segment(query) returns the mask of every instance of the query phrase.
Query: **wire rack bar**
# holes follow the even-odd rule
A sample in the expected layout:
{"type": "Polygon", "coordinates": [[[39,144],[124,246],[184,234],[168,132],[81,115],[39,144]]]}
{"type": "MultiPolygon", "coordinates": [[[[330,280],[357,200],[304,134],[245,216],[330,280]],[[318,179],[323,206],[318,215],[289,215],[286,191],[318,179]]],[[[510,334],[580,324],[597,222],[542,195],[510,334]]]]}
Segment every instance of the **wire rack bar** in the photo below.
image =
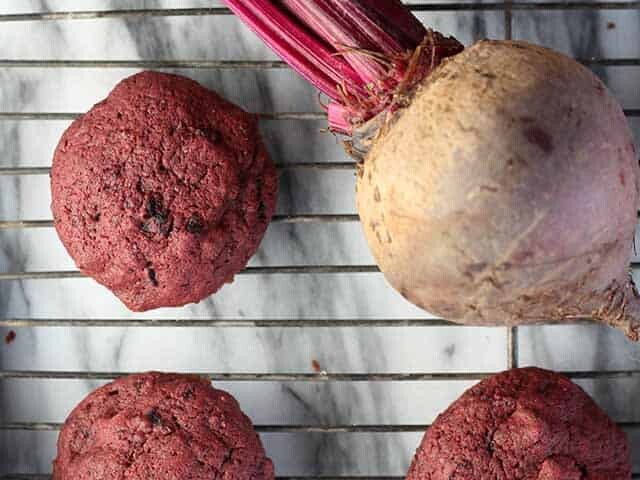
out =
{"type": "MultiPolygon", "coordinates": [[[[254,428],[261,433],[423,433],[432,425],[426,424],[404,425],[398,424],[354,425],[255,425],[254,428]]],[[[0,424],[0,430],[48,431],[56,431],[60,430],[63,424],[58,422],[4,422],[0,424]]],[[[640,428],[640,422],[618,422],[619,427],[629,429],[640,428]]]]}
{"type": "MultiPolygon", "coordinates": [[[[275,476],[276,480],[404,480],[404,476],[372,476],[366,475],[368,476],[275,476]]],[[[0,476],[0,480],[51,480],[51,475],[47,474],[11,474],[0,476]]],[[[633,479],[640,478],[640,475],[632,477],[633,479]]]]}
{"type": "MultiPolygon", "coordinates": [[[[238,275],[258,275],[289,274],[293,275],[304,274],[363,274],[380,273],[380,268],[376,265],[288,265],[286,266],[270,266],[248,267],[238,273],[238,275]]],[[[61,279],[86,278],[86,276],[77,270],[55,270],[51,271],[34,271],[12,272],[0,273],[0,281],[39,280],[61,279]]],[[[640,268],[640,262],[635,261],[630,264],[631,268],[640,268]]]]}
{"type": "MultiPolygon", "coordinates": [[[[405,476],[375,476],[368,475],[364,476],[276,476],[275,480],[405,480],[405,476]]],[[[0,480],[51,480],[51,475],[47,474],[9,474],[0,476],[0,480]]],[[[640,479],[640,473],[634,473],[631,477],[632,480],[636,480],[640,479]]]]}
{"type": "MultiPolygon", "coordinates": [[[[199,328],[206,327],[229,328],[299,328],[374,327],[430,327],[503,328],[498,326],[478,326],[457,323],[442,319],[270,319],[178,319],[66,319],[36,318],[17,318],[13,319],[0,319],[0,327],[11,328],[77,327],[125,327],[140,328],[144,327],[161,328],[199,328]]],[[[586,318],[561,323],[563,325],[594,325],[593,321],[586,318]]],[[[545,322],[536,325],[558,325],[558,322],[545,322]]]]}
{"type": "MultiPolygon", "coordinates": [[[[401,476],[372,476],[366,475],[368,476],[275,476],[276,480],[404,480],[405,477],[401,476]]],[[[9,474],[7,475],[0,476],[0,480],[50,480],[52,475],[44,474],[9,474]]],[[[640,475],[632,477],[633,479],[640,478],[640,475]]]]}
{"type": "MultiPolygon", "coordinates": [[[[293,224],[322,223],[332,223],[359,222],[359,217],[355,214],[303,214],[299,215],[275,215],[270,222],[276,223],[293,224]]],[[[7,229],[32,228],[49,228],[54,227],[53,220],[17,220],[16,221],[0,220],[0,230],[7,229]]]]}
{"type": "MultiPolygon", "coordinates": [[[[77,112],[0,112],[0,120],[73,120],[83,114],[77,112]]],[[[264,120],[325,120],[327,117],[324,112],[267,112],[255,114],[260,118],[264,120]]]]}
{"type": "MultiPolygon", "coordinates": [[[[410,425],[388,424],[380,424],[376,425],[254,425],[257,432],[264,433],[411,433],[418,432],[423,433],[431,425],[410,425]]],[[[62,427],[62,423],[54,422],[0,422],[0,430],[48,431],[58,431],[62,427]]]]}
{"type": "MultiPolygon", "coordinates": [[[[291,265],[287,266],[271,266],[247,267],[238,273],[238,275],[254,275],[258,274],[262,275],[283,274],[348,274],[371,273],[379,273],[380,271],[377,265],[291,265]]],[[[85,278],[86,276],[77,270],[69,270],[67,271],[40,271],[5,273],[0,273],[0,281],[31,280],[66,279],[77,278],[85,278]]]]}
{"type": "MultiPolygon", "coordinates": [[[[365,476],[293,476],[283,477],[277,476],[275,480],[405,480],[405,476],[372,476],[369,475],[365,476]]],[[[0,476],[0,480],[50,480],[52,476],[44,474],[10,474],[8,475],[0,476]]],[[[631,478],[634,480],[640,479],[640,474],[633,473],[631,478]]]]}
{"type": "MultiPolygon", "coordinates": [[[[154,17],[189,16],[230,15],[230,11],[223,7],[211,7],[207,8],[146,9],[133,9],[113,10],[38,12],[0,15],[0,22],[70,20],[78,20],[131,17],[154,17]]],[[[603,10],[632,9],[640,7],[640,2],[636,1],[620,2],[607,1],[601,2],[579,1],[569,2],[543,2],[535,3],[517,2],[512,5],[513,10],[603,10]]],[[[407,6],[413,11],[419,12],[438,11],[489,11],[504,10],[506,2],[489,2],[480,4],[472,3],[432,3],[411,5],[407,6]]]]}
{"type": "Polygon", "coordinates": [[[33,167],[0,167],[0,176],[15,176],[38,175],[50,175],[51,167],[39,167],[35,166],[33,167]]]}
{"type": "MultiPolygon", "coordinates": [[[[318,374],[312,373],[234,373],[190,372],[193,374],[208,378],[213,381],[251,381],[296,382],[300,381],[311,382],[323,382],[327,381],[346,382],[411,381],[451,381],[455,380],[474,381],[481,380],[494,373],[359,373],[322,373],[318,374]]],[[[106,380],[110,381],[134,373],[132,372],[60,371],[11,370],[1,370],[0,375],[0,380],[11,379],[49,379],[94,380],[106,380]]],[[[624,372],[625,377],[632,376],[628,372],[624,372]]]]}
{"type": "MultiPolygon", "coordinates": [[[[276,480],[404,480],[405,477],[401,476],[372,476],[368,475],[366,476],[275,476],[276,480]]],[[[11,474],[0,476],[0,480],[51,480],[51,475],[45,474],[11,474]]],[[[633,479],[640,478],[640,475],[632,477],[633,479]]]]}
{"type": "MultiPolygon", "coordinates": [[[[292,162],[290,163],[280,163],[276,165],[279,170],[292,170],[299,169],[322,170],[355,170],[355,162],[292,162]]],[[[0,176],[12,176],[45,175],[49,175],[51,171],[51,167],[43,167],[33,166],[31,167],[0,167],[0,176]]]]}
{"type": "Polygon", "coordinates": [[[53,227],[53,220],[2,220],[0,223],[0,230],[14,229],[37,228],[49,228],[53,227]]]}
{"type": "MultiPolygon", "coordinates": [[[[52,60],[22,59],[18,60],[10,59],[0,59],[0,68],[129,68],[152,69],[200,69],[247,70],[291,69],[286,63],[281,61],[261,60],[248,60],[244,61],[232,60],[101,60],[52,60]]],[[[640,58],[578,58],[577,61],[586,65],[603,66],[640,66],[640,58]]],[[[511,15],[511,9],[505,9],[505,16],[511,15]]],[[[506,27],[510,26],[512,22],[507,22],[506,27]]]]}
{"type": "Polygon", "coordinates": [[[22,319],[0,319],[0,327],[11,328],[56,327],[120,327],[197,328],[206,327],[229,328],[304,328],[375,327],[470,327],[469,325],[459,324],[450,321],[439,319],[348,319],[341,320],[331,319],[275,319],[271,320],[231,319],[109,319],[45,319],[26,318],[22,319]]]}
{"type": "MultiPolygon", "coordinates": [[[[403,382],[422,381],[479,381],[498,372],[440,372],[410,373],[269,373],[226,373],[204,372],[179,372],[202,376],[214,381],[235,381],[308,382],[388,382],[399,381],[403,382]]],[[[60,379],[83,380],[113,380],[130,374],[134,372],[63,371],[10,370],[1,370],[0,375],[0,380],[11,379],[60,379]]],[[[640,369],[635,370],[619,370],[577,371],[557,372],[573,379],[609,379],[632,378],[640,375],[640,369]]]]}
{"type": "MultiPolygon", "coordinates": [[[[294,215],[274,215],[270,223],[298,224],[321,223],[351,223],[360,222],[359,214],[298,214],[294,215]]],[[[0,220],[0,230],[19,229],[44,228],[54,228],[53,220],[49,219],[43,220],[0,220]]],[[[640,210],[637,214],[640,215],[640,210]]]]}
{"type": "MultiPolygon", "coordinates": [[[[518,359],[518,345],[517,326],[511,326],[507,328],[506,343],[507,367],[510,369],[516,367],[519,362],[518,359]]],[[[513,32],[513,16],[512,12],[513,4],[513,0],[507,0],[505,6],[504,12],[505,34],[505,40],[512,40],[513,32]]]]}
{"type": "MultiPolygon", "coordinates": [[[[284,61],[254,60],[140,60],[42,60],[30,59],[24,60],[0,59],[0,68],[132,68],[155,69],[216,69],[249,70],[290,69],[284,61]]],[[[624,62],[628,59],[619,59],[624,62]]]]}
{"type": "Polygon", "coordinates": [[[508,368],[517,368],[519,365],[519,353],[518,330],[518,326],[513,326],[508,328],[507,333],[507,362],[508,368]]]}
{"type": "MultiPolygon", "coordinates": [[[[293,162],[289,163],[280,163],[275,166],[280,170],[294,170],[298,169],[307,170],[353,170],[357,167],[355,162],[293,162]]],[[[44,167],[33,166],[29,167],[0,167],[0,176],[27,176],[50,175],[51,171],[51,167],[44,167]]]]}
{"type": "MultiPolygon", "coordinates": [[[[83,114],[76,112],[0,112],[0,120],[18,121],[31,120],[73,120],[83,114]]],[[[322,112],[267,112],[255,114],[261,119],[277,121],[284,120],[306,120],[311,121],[326,120],[326,113],[322,112]]],[[[627,117],[640,117],[640,108],[635,109],[623,109],[624,112],[627,117]]]]}

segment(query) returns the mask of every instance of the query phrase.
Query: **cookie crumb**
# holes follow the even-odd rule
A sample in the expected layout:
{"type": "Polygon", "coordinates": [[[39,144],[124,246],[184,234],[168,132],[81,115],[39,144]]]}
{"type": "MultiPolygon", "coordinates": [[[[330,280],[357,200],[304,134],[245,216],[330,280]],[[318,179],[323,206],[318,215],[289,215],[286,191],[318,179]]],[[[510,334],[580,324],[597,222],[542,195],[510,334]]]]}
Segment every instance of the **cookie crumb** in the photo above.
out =
{"type": "Polygon", "coordinates": [[[13,342],[16,338],[16,332],[12,330],[11,330],[6,334],[5,339],[5,344],[7,344],[7,345],[13,342]]]}
{"type": "Polygon", "coordinates": [[[322,371],[321,365],[320,364],[316,359],[312,359],[311,365],[312,365],[313,370],[317,373],[321,373],[322,371]]]}

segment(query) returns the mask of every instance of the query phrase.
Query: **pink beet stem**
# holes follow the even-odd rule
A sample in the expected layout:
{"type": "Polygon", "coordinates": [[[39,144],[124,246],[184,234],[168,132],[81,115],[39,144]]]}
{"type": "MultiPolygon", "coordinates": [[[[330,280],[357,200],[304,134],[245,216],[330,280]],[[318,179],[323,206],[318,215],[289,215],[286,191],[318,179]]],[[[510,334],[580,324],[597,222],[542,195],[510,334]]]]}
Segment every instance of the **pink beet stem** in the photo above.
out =
{"type": "Polygon", "coordinates": [[[316,37],[302,25],[288,14],[281,4],[267,0],[225,0],[230,9],[237,15],[253,30],[277,53],[290,65],[326,95],[335,100],[340,97],[337,90],[337,85],[344,79],[358,79],[356,72],[341,58],[335,55],[335,51],[316,37]]]}
{"type": "Polygon", "coordinates": [[[446,39],[438,34],[431,37],[430,50],[421,55],[414,55],[429,33],[400,0],[225,0],[230,9],[261,37],[264,41],[290,65],[332,100],[328,107],[329,123],[332,130],[350,135],[354,126],[366,121],[391,106],[395,94],[400,87],[407,87],[427,75],[442,58],[458,52],[463,47],[453,39],[446,39]],[[425,59],[429,59],[429,66],[424,65],[425,59]],[[437,62],[430,62],[435,55],[437,62]]]}

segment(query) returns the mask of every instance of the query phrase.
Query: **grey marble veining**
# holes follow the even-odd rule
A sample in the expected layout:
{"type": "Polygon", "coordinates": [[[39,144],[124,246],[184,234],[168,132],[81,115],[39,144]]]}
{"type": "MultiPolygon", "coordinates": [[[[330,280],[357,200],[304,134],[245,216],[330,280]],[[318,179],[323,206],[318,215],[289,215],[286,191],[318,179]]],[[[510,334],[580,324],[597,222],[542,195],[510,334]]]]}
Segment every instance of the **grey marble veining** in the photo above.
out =
{"type": "MultiPolygon", "coordinates": [[[[356,373],[498,371],[507,367],[506,330],[499,328],[436,327],[388,328],[131,328],[115,327],[33,327],[16,329],[17,338],[11,345],[0,345],[0,369],[74,371],[135,371],[153,369],[208,372],[313,372],[312,360],[329,372],[356,373]]],[[[141,314],[128,313],[110,293],[88,279],[0,282],[0,318],[134,319],[149,318],[208,319],[374,319],[431,318],[394,292],[379,274],[345,274],[337,275],[241,275],[218,294],[196,305],[141,314]]],[[[58,21],[0,22],[0,58],[29,60],[144,60],[235,59],[268,60],[277,58],[231,16],[204,15],[177,17],[135,17],[58,21]]],[[[428,424],[471,383],[462,382],[222,382],[217,384],[233,393],[258,425],[428,424]]],[[[271,433],[261,435],[280,475],[403,475],[422,434],[416,433],[271,433]]],[[[513,37],[538,42],[579,57],[640,57],[640,14],[637,10],[595,11],[513,12],[513,37]]],[[[138,70],[134,68],[10,68],[0,68],[0,112],[83,112],[106,95],[116,82],[138,70]]],[[[597,326],[520,328],[519,345],[521,365],[535,364],[561,370],[640,369],[640,350],[617,333],[597,326]]],[[[358,223],[272,225],[251,265],[373,264],[358,223]]],[[[250,70],[182,69],[173,71],[194,78],[252,112],[320,112],[315,92],[289,69],[250,70]]],[[[0,422],[20,421],[62,422],[72,406],[103,381],[14,379],[0,381],[0,422]]],[[[353,171],[282,171],[278,211],[285,214],[355,213],[353,171]]],[[[334,137],[322,132],[323,120],[273,120],[261,122],[265,139],[276,163],[349,161],[334,137]]],[[[0,120],[0,166],[48,166],[57,141],[69,120],[0,120]]],[[[73,265],[51,228],[0,231],[0,272],[74,269],[73,265]]],[[[0,431],[0,472],[47,473],[55,451],[56,432],[0,431]]],[[[50,219],[48,177],[42,176],[0,176],[0,219],[50,219]]],[[[501,11],[456,12],[420,12],[422,21],[469,44],[483,37],[502,38],[505,34],[504,15],[501,11]]],[[[129,8],[179,8],[220,6],[220,1],[188,0],[140,1],[62,0],[40,1],[7,0],[0,2],[0,13],[129,8]]],[[[637,377],[580,382],[618,422],[640,421],[637,377]]],[[[601,67],[597,70],[627,109],[640,108],[640,67],[601,67]]],[[[632,432],[636,470],[640,472],[640,432],[632,432]]],[[[640,121],[632,119],[632,125],[640,134],[640,121]]]]}

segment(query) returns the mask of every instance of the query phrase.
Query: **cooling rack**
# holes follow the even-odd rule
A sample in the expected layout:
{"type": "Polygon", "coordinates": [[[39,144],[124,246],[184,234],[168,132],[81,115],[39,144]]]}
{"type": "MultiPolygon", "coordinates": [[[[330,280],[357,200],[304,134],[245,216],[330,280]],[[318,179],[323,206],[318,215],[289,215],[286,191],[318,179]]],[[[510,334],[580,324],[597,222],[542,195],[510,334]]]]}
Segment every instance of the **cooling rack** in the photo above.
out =
{"type": "MultiPolygon", "coordinates": [[[[361,329],[446,328],[465,328],[437,318],[211,318],[204,319],[173,318],[8,318],[0,304],[0,322],[0,328],[16,330],[18,337],[21,329],[48,327],[99,328],[103,327],[164,328],[296,329],[345,328],[361,329]]],[[[475,382],[494,372],[476,370],[472,366],[460,372],[435,371],[405,372],[328,372],[322,371],[271,373],[197,371],[217,382],[241,382],[260,386],[270,382],[346,383],[377,382],[475,382]]],[[[172,60],[156,59],[134,60],[105,60],[23,59],[2,58],[0,62],[0,70],[32,68],[43,69],[101,69],[120,68],[143,69],[196,69],[235,71],[278,70],[289,68],[278,60],[172,60]]],[[[443,3],[413,1],[410,7],[417,12],[496,12],[503,16],[505,39],[513,37],[513,17],[516,12],[579,11],[631,11],[640,9],[640,2],[521,2],[443,3]]],[[[74,22],[83,20],[162,17],[191,17],[229,15],[230,11],[220,6],[206,8],[153,8],[44,12],[0,14],[0,28],[9,22],[74,22]]],[[[381,424],[259,424],[256,429],[263,433],[289,433],[322,435],[376,433],[422,433],[429,425],[388,422],[381,424]]],[[[240,275],[259,276],[290,275],[294,276],[347,274],[362,275],[380,275],[375,264],[332,264],[248,266],[240,275]]],[[[100,382],[110,380],[128,372],[89,369],[83,370],[45,370],[4,368],[0,349],[0,394],[4,382],[15,380],[78,380],[100,382]]],[[[274,224],[301,224],[328,225],[359,222],[357,215],[349,213],[315,213],[311,214],[279,214],[273,219],[274,224]]],[[[76,270],[0,271],[0,293],[6,283],[36,280],[64,280],[83,276],[76,270]]],[[[59,422],[17,420],[0,415],[0,431],[9,441],[13,432],[55,432],[61,427],[59,422]]],[[[613,369],[564,371],[567,375],[578,381],[633,379],[640,383],[640,369],[613,369]]],[[[0,111],[0,121],[71,121],[80,113],[41,111],[0,111]]],[[[346,160],[341,162],[297,161],[277,164],[281,171],[353,171],[356,164],[346,160]]],[[[52,228],[51,219],[13,218],[0,218],[0,243],[3,231],[52,228]]],[[[519,344],[519,328],[506,328],[503,347],[506,367],[520,366],[519,344]]],[[[322,112],[277,112],[259,113],[261,118],[268,121],[321,121],[325,118],[322,112]]],[[[611,58],[604,56],[577,59],[595,69],[603,67],[640,67],[640,58],[611,58]]],[[[45,166],[13,166],[0,163],[0,177],[47,176],[50,169],[45,166]]],[[[370,478],[377,480],[396,480],[404,477],[381,475],[323,475],[283,476],[278,478],[293,480],[297,479],[352,480],[370,478]]],[[[0,480],[48,479],[48,472],[5,472],[0,467],[0,480]]],[[[634,433],[635,479],[640,479],[640,460],[637,452],[640,448],[640,435],[634,433]]],[[[640,421],[621,421],[622,428],[632,432],[640,431],[640,421]]],[[[628,108],[624,111],[630,119],[640,118],[640,108],[628,108]]]]}

